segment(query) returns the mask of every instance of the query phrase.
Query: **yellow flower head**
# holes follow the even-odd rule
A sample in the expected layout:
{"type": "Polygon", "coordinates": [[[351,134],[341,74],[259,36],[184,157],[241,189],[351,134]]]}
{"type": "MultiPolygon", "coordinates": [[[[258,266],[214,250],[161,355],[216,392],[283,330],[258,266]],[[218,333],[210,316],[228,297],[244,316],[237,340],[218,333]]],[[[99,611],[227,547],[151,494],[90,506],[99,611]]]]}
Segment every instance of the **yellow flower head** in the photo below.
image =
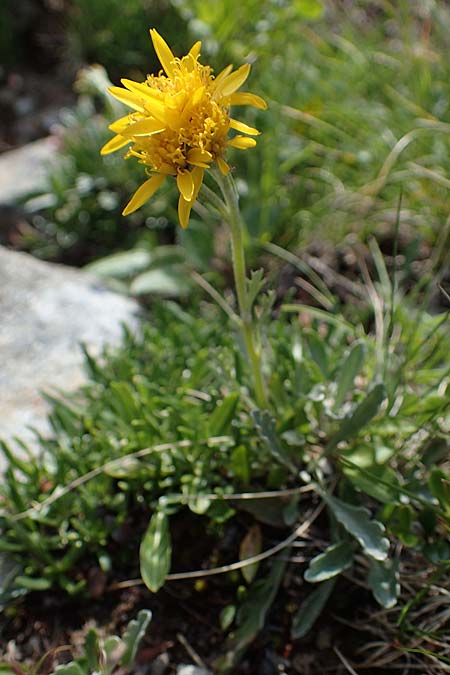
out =
{"type": "Polygon", "coordinates": [[[248,93],[235,93],[247,79],[251,65],[245,64],[232,73],[232,66],[227,67],[215,78],[212,69],[199,63],[201,42],[196,42],[187,55],[180,59],[175,57],[167,44],[155,29],[150,29],[150,34],[157,55],[164,69],[157,76],[149,75],[143,83],[122,79],[123,88],[113,86],[108,90],[113,96],[134,110],[116,121],[109,128],[117,134],[101,149],[101,154],[108,154],[130,144],[126,158],[133,156],[146,166],[150,177],[137,190],[123,211],[123,215],[128,215],[142,206],[162,184],[167,176],[175,176],[180,194],[178,209],[180,223],[183,228],[187,227],[191,209],[196,199],[203,180],[205,170],[215,162],[224,176],[231,170],[224,157],[228,146],[246,150],[257,143],[251,136],[260,134],[257,130],[230,117],[230,105],[251,105],[260,109],[267,109],[266,103],[261,97],[248,93]],[[227,139],[230,128],[240,132],[232,138],[227,139]]]}

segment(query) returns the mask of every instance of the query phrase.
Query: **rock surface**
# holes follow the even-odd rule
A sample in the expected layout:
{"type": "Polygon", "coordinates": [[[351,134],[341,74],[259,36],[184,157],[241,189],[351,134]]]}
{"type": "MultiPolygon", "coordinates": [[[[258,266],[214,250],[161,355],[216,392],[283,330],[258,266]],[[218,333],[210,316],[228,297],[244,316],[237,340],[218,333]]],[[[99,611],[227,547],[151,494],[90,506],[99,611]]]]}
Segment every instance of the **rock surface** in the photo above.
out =
{"type": "Polygon", "coordinates": [[[41,188],[45,183],[49,162],[56,156],[57,146],[54,138],[48,137],[28,144],[20,148],[6,152],[0,155],[0,203],[11,204],[18,197],[27,193],[41,188]]]}
{"type": "Polygon", "coordinates": [[[85,379],[80,343],[86,343],[91,353],[98,353],[105,343],[116,344],[120,342],[123,322],[138,328],[138,303],[106,288],[95,278],[82,271],[39,261],[26,254],[13,252],[0,246],[0,438],[8,441],[15,435],[30,442],[34,436],[27,427],[31,425],[45,433],[48,427],[46,419],[47,405],[41,394],[43,390],[51,393],[54,389],[72,390],[81,385],[85,379]]]}

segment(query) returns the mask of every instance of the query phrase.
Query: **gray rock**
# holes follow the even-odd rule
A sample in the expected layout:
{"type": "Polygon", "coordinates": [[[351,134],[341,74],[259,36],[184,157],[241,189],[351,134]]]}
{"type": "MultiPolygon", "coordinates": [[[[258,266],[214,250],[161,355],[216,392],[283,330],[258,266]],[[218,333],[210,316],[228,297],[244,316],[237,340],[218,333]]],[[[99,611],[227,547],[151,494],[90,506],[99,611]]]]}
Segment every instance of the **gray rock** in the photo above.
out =
{"type": "Polygon", "coordinates": [[[212,675],[211,671],[199,666],[182,664],[177,667],[176,675],[212,675]]]}
{"type": "Polygon", "coordinates": [[[26,254],[13,252],[0,246],[0,437],[7,441],[16,436],[28,441],[34,437],[27,427],[31,425],[45,433],[48,428],[46,418],[47,404],[41,394],[42,390],[50,393],[58,389],[71,392],[85,381],[81,343],[85,343],[93,354],[100,352],[104,344],[119,344],[122,333],[122,322],[134,328],[138,326],[138,303],[108,289],[94,277],[82,271],[40,261],[26,254]]]}
{"type": "Polygon", "coordinates": [[[32,191],[39,189],[44,186],[49,162],[56,156],[57,148],[55,138],[49,137],[28,144],[20,148],[6,152],[0,155],[0,203],[12,203],[18,197],[32,191]]]}

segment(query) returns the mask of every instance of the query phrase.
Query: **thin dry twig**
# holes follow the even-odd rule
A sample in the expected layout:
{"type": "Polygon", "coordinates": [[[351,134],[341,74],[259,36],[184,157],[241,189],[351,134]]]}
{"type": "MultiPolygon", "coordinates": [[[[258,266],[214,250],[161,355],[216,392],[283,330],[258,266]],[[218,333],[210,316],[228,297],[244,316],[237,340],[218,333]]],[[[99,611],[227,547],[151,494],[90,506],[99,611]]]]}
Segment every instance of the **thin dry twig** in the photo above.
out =
{"type": "Polygon", "coordinates": [[[190,644],[186,638],[182,633],[178,632],[176,636],[181,645],[182,644],[189,656],[194,662],[198,666],[206,671],[208,670],[206,663],[203,660],[196,651],[190,644]]]}
{"type": "Polygon", "coordinates": [[[160,498],[160,503],[164,503],[181,500],[186,502],[195,501],[200,497],[207,500],[215,501],[219,500],[224,501],[230,501],[268,499],[292,496],[309,492],[316,490],[316,484],[309,484],[300,487],[270,491],[233,493],[216,494],[218,493],[206,493],[187,495],[180,493],[174,493],[169,496],[160,498]]]}
{"type": "Polygon", "coordinates": [[[358,675],[358,674],[352,667],[348,661],[345,657],[335,645],[333,649],[336,654],[348,672],[352,675],[358,675]]]}

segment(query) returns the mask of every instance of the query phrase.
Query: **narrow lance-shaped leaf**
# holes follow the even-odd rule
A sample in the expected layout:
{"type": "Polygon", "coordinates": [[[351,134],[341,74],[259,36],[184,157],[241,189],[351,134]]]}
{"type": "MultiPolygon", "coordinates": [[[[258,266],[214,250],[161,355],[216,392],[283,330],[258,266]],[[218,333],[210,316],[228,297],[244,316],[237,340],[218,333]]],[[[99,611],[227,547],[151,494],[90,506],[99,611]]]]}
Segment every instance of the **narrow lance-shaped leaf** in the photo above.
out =
{"type": "Polygon", "coordinates": [[[211,415],[209,422],[211,436],[219,436],[225,433],[228,429],[234,416],[239,399],[239,394],[235,392],[223,399],[221,405],[217,406],[211,415]]]}
{"type": "Polygon", "coordinates": [[[335,582],[335,578],[325,581],[309,595],[303,603],[293,619],[291,634],[293,639],[299,639],[305,636],[310,630],[320,615],[333,589],[335,582]]]}
{"type": "Polygon", "coordinates": [[[168,519],[165,513],[161,511],[158,511],[153,514],[148,528],[141,543],[140,550],[140,567],[142,578],[147,587],[153,592],[157,592],[163,585],[166,576],[170,569],[171,555],[171,541],[168,523],[168,519]]]}
{"type": "Polygon", "coordinates": [[[435,468],[431,471],[428,483],[429,488],[433,496],[437,499],[444,510],[450,512],[450,477],[441,470],[437,468],[435,468]]]}
{"type": "Polygon", "coordinates": [[[237,629],[227,642],[227,652],[215,662],[215,672],[229,672],[240,660],[248,647],[262,629],[268,612],[275,598],[282,580],[287,561],[280,559],[274,559],[269,577],[253,582],[248,594],[237,615],[237,629]]]}
{"type": "Polygon", "coordinates": [[[266,282],[264,275],[264,271],[261,269],[257,270],[252,270],[251,273],[250,279],[247,279],[247,295],[248,305],[250,309],[252,307],[258,295],[264,286],[266,282]]]}
{"type": "Polygon", "coordinates": [[[318,583],[334,577],[351,566],[353,562],[353,552],[350,542],[346,541],[342,541],[327,547],[325,551],[314,558],[310,561],[309,566],[304,575],[305,580],[311,583],[318,583]]]}
{"type": "Polygon", "coordinates": [[[130,288],[130,292],[137,295],[148,294],[154,294],[168,296],[181,296],[189,293],[189,287],[186,276],[178,270],[167,267],[167,268],[154,269],[144,272],[136,277],[131,284],[130,288]]]}
{"type": "Polygon", "coordinates": [[[99,637],[95,629],[91,628],[87,633],[84,642],[84,649],[87,661],[87,666],[90,672],[94,672],[98,670],[99,666],[99,637]]]}
{"type": "Polygon", "coordinates": [[[134,661],[139,644],[144,636],[148,626],[152,617],[152,613],[148,610],[141,610],[138,614],[136,618],[130,621],[122,638],[126,648],[121,660],[121,665],[126,667],[132,665],[134,661]]]}
{"type": "Polygon", "coordinates": [[[396,605],[398,596],[400,592],[400,586],[398,582],[399,575],[398,570],[398,561],[389,559],[383,562],[372,560],[370,564],[370,569],[368,577],[368,581],[374,596],[378,603],[388,610],[396,605]]]}
{"type": "MultiPolygon", "coordinates": [[[[240,546],[239,557],[240,560],[244,560],[247,558],[253,557],[261,552],[262,544],[262,535],[260,526],[257,524],[250,528],[242,541],[240,546]]],[[[247,583],[251,583],[255,576],[259,565],[257,562],[242,568],[242,574],[247,583]]]]}
{"type": "Polygon", "coordinates": [[[112,277],[121,279],[129,277],[147,268],[152,260],[152,256],[150,252],[142,249],[136,249],[118,253],[107,256],[87,265],[84,269],[100,277],[112,277]]]}
{"type": "Polygon", "coordinates": [[[374,386],[372,390],[368,393],[366,397],[356,408],[353,413],[344,419],[339,430],[330,441],[327,447],[327,453],[332,452],[340,442],[353,437],[370,422],[377,413],[381,404],[386,397],[386,393],[385,386],[380,383],[374,386]]]}
{"type": "Polygon", "coordinates": [[[73,661],[66,664],[62,664],[57,666],[54,672],[50,675],[86,675],[85,670],[81,667],[79,663],[73,661]]]}
{"type": "Polygon", "coordinates": [[[348,504],[341,500],[328,494],[319,488],[317,489],[336,518],[347,531],[356,539],[367,554],[374,559],[381,561],[387,558],[389,547],[389,541],[383,536],[385,531],[384,525],[378,521],[371,519],[369,511],[365,508],[348,504]]]}
{"type": "Polygon", "coordinates": [[[253,410],[251,416],[255,424],[257,430],[261,438],[265,443],[271,454],[277,462],[287,467],[292,471],[296,471],[296,467],[281,447],[276,433],[275,424],[275,420],[267,411],[253,410]]]}
{"type": "Polygon", "coordinates": [[[337,378],[337,386],[334,405],[335,409],[339,408],[343,402],[347,393],[353,385],[354,380],[362,367],[366,353],[366,348],[364,342],[356,341],[349,352],[340,369],[337,378]]]}
{"type": "Polygon", "coordinates": [[[348,460],[348,458],[341,458],[344,468],[344,473],[350,480],[357,489],[379,501],[387,504],[399,499],[400,487],[397,475],[393,469],[386,465],[375,465],[370,467],[370,469],[363,469],[348,460]]]}

